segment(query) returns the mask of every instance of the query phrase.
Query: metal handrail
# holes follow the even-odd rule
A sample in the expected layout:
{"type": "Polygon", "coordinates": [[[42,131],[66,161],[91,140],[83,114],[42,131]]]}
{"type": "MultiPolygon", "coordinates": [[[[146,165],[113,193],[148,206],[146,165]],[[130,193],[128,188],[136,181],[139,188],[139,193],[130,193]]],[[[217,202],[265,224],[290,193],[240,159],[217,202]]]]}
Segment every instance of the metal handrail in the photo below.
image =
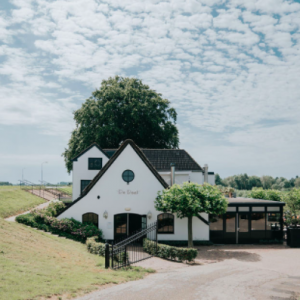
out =
{"type": "Polygon", "coordinates": [[[134,234],[130,236],[124,240],[114,245],[114,249],[116,246],[116,250],[120,247],[121,247],[125,246],[147,234],[153,230],[156,229],[157,225],[157,222],[153,222],[155,223],[149,225],[146,229],[142,230],[137,233],[134,234]]]}

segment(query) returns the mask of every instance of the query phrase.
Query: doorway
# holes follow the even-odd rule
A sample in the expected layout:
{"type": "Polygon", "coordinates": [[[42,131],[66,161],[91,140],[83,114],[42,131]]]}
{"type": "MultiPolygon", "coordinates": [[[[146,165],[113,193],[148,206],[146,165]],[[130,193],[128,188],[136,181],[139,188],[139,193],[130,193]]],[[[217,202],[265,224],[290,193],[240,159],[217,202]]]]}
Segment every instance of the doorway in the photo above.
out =
{"type": "Polygon", "coordinates": [[[142,215],[130,213],[124,213],[120,214],[114,215],[114,239],[115,241],[124,239],[136,232],[147,227],[147,217],[146,215],[142,215]]]}

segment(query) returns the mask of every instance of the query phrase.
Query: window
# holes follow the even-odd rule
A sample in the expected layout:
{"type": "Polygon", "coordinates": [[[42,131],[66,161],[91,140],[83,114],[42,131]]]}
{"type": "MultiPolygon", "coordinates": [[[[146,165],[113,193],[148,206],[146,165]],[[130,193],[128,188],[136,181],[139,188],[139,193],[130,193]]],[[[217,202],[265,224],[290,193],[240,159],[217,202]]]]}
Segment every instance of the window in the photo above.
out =
{"type": "Polygon", "coordinates": [[[94,213],[86,213],[82,215],[82,223],[91,223],[98,227],[98,215],[94,213]]]}
{"type": "Polygon", "coordinates": [[[88,186],[91,181],[92,180],[81,180],[81,195],[82,193],[87,186],[88,186]]]}
{"type": "Polygon", "coordinates": [[[210,230],[213,231],[223,231],[223,215],[211,215],[209,219],[210,223],[210,230]]]}
{"type": "Polygon", "coordinates": [[[236,232],[236,214],[231,213],[227,213],[226,216],[226,232],[236,232]]]}
{"type": "Polygon", "coordinates": [[[276,231],[281,229],[280,220],[281,222],[281,214],[279,213],[268,213],[267,216],[267,230],[269,230],[276,231]]]}
{"type": "Polygon", "coordinates": [[[88,161],[88,169],[91,170],[101,170],[102,166],[102,158],[89,158],[88,161]]]}
{"type": "Polygon", "coordinates": [[[133,171],[129,170],[125,170],[122,175],[123,180],[129,184],[129,182],[133,181],[134,177],[134,175],[133,171]]]}
{"type": "Polygon", "coordinates": [[[163,234],[173,234],[174,232],[174,215],[172,214],[167,213],[163,213],[159,215],[158,214],[157,220],[158,218],[158,224],[157,222],[158,228],[158,233],[163,234]]]}
{"type": "Polygon", "coordinates": [[[265,230],[265,213],[252,213],[251,216],[251,229],[254,230],[265,230]]]}

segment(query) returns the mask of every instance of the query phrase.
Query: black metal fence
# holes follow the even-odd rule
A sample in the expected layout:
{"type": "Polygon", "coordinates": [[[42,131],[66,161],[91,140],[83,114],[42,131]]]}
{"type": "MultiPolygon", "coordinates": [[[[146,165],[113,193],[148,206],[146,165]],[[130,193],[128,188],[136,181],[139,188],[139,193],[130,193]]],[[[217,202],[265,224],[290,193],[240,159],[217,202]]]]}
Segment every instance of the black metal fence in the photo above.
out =
{"type": "Polygon", "coordinates": [[[106,244],[105,255],[105,268],[109,268],[116,269],[128,266],[132,264],[152,257],[152,255],[148,253],[144,250],[143,243],[146,238],[154,243],[154,247],[157,247],[157,222],[148,225],[147,228],[139,230],[134,233],[128,237],[116,243],[113,242],[112,245],[106,244]]]}

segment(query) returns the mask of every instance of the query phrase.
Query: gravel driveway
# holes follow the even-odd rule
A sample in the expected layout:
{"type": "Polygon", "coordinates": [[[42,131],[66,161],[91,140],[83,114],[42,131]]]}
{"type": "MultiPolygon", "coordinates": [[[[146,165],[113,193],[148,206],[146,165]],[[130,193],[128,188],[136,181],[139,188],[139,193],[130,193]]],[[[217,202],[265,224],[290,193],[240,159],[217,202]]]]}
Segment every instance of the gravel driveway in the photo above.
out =
{"type": "Polygon", "coordinates": [[[195,265],[188,265],[166,261],[156,258],[152,258],[144,261],[140,266],[151,267],[157,269],[157,273],[148,276],[142,280],[130,282],[98,291],[76,299],[85,300],[107,299],[114,300],[130,300],[135,299],[152,300],[198,299],[213,300],[226,299],[230,300],[241,299],[271,299],[275,300],[292,299],[300,299],[300,249],[293,249],[282,246],[232,246],[199,247],[199,254],[195,265]]]}

